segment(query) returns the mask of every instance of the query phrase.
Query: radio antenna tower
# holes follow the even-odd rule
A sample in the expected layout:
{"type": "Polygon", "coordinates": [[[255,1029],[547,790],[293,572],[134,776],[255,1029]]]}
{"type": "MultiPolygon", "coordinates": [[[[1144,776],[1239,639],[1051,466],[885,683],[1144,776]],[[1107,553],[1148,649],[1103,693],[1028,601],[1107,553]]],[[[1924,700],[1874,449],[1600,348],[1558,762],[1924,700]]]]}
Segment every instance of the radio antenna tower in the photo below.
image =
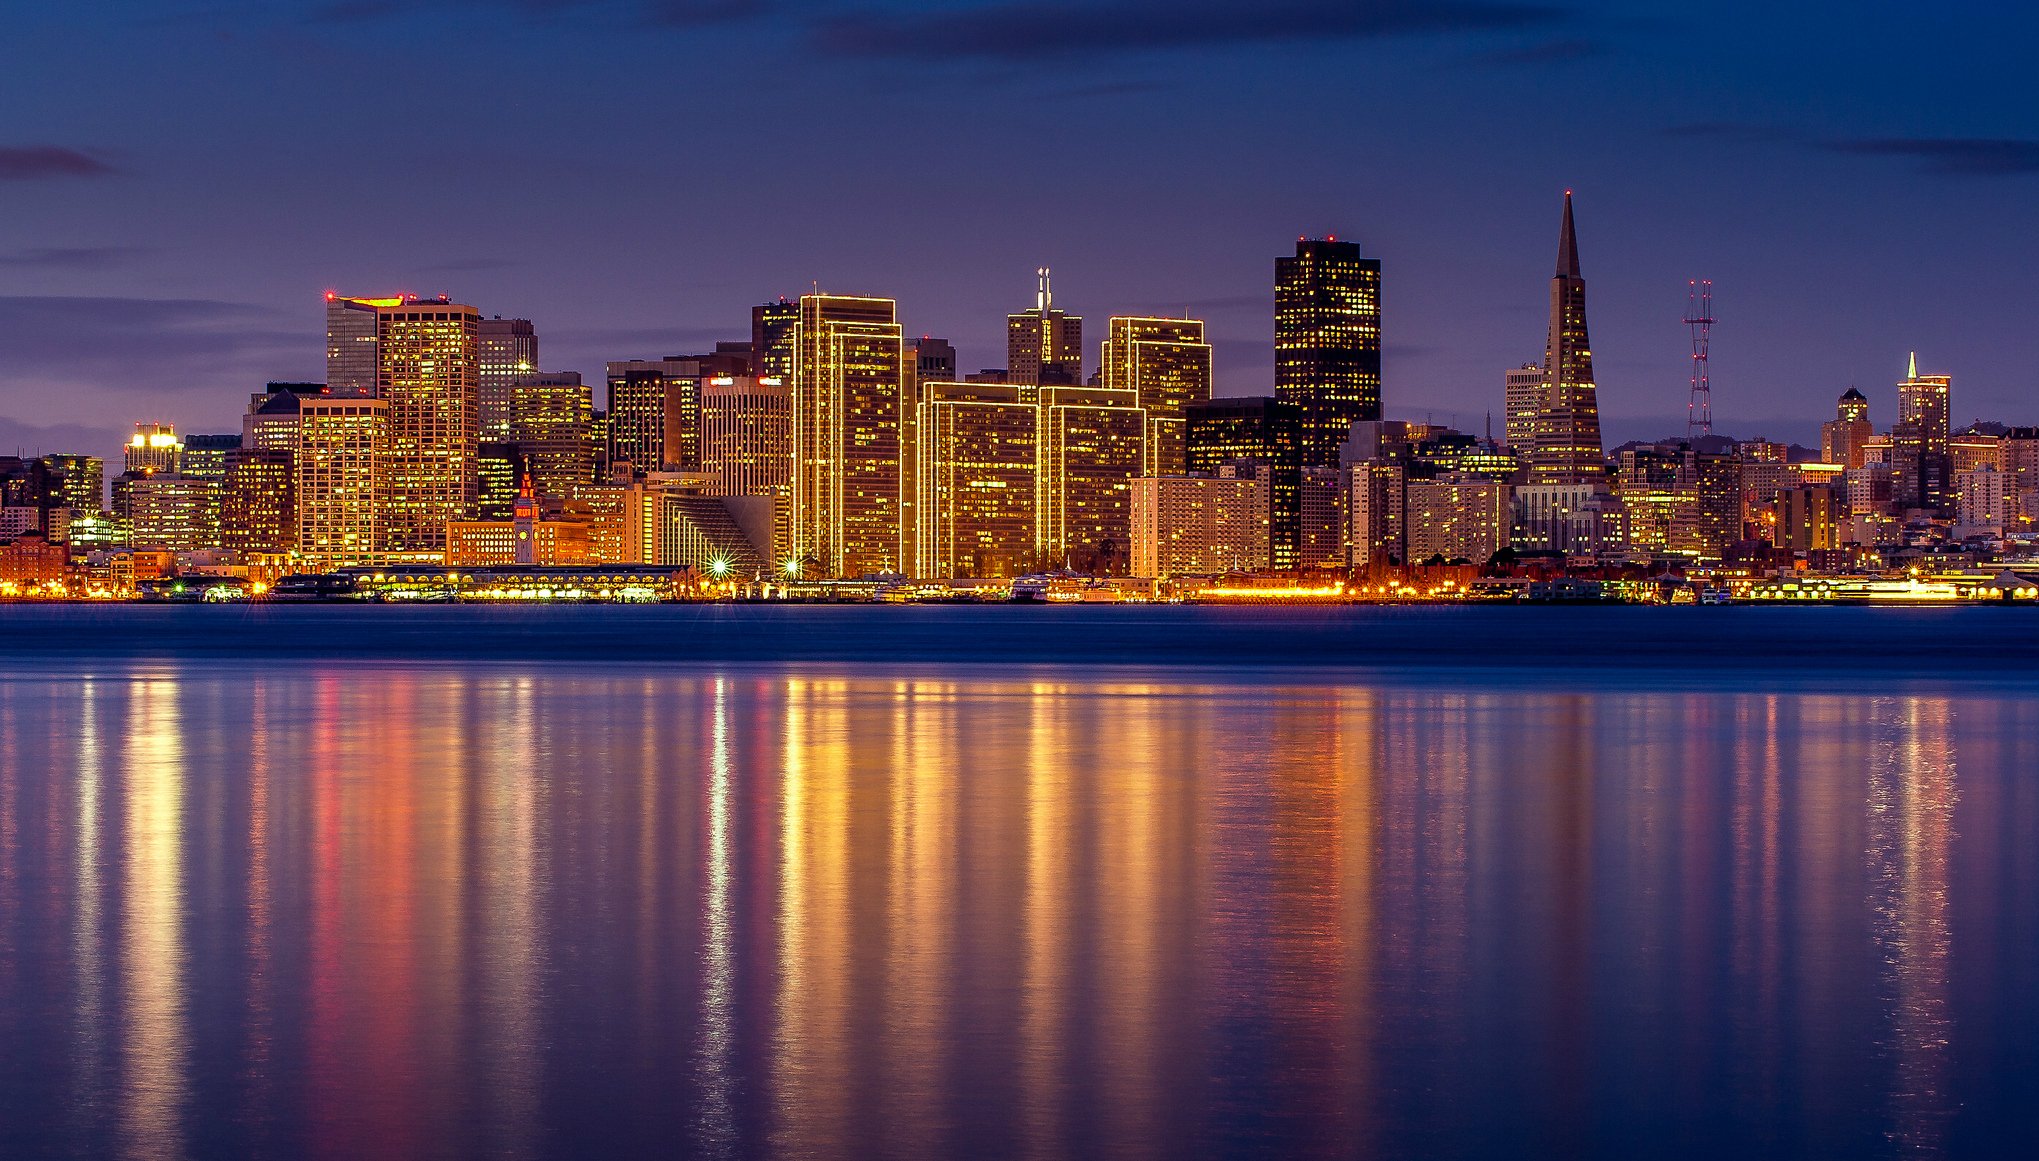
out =
{"type": "Polygon", "coordinates": [[[1690,282],[1687,313],[1683,321],[1690,327],[1692,345],[1690,389],[1688,405],[1688,441],[1712,434],[1709,368],[1710,329],[1714,322],[1710,279],[1690,282]]]}

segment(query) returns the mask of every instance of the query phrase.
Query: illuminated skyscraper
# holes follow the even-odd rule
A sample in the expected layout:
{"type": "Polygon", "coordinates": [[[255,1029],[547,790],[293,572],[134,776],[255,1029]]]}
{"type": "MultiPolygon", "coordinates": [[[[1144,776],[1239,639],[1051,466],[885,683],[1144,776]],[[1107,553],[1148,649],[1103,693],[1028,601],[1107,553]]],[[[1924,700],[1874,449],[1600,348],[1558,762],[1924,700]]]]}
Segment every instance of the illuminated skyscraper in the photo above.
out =
{"type": "Polygon", "coordinates": [[[1330,239],[1298,239],[1295,256],[1275,259],[1275,396],[1302,409],[1302,460],[1305,466],[1335,466],[1353,421],[1381,419],[1381,267],[1378,259],[1363,258],[1358,244],[1330,239]]]}
{"type": "Polygon", "coordinates": [[[1404,502],[1404,524],[1408,563],[1445,562],[1467,562],[1483,566],[1499,550],[1509,546],[1512,526],[1512,499],[1509,484],[1483,478],[1451,473],[1433,479],[1407,481],[1404,502]]]}
{"type": "Polygon", "coordinates": [[[1269,567],[1269,493],[1266,479],[1224,474],[1218,477],[1196,476],[1144,477],[1133,481],[1132,526],[1132,573],[1136,576],[1164,579],[1179,575],[1261,570],[1269,567]]]}
{"type": "Polygon", "coordinates": [[[788,384],[792,382],[795,358],[795,333],[800,315],[800,306],[781,297],[774,301],[754,306],[752,312],[751,373],[760,379],[777,379],[788,384]]]}
{"type": "Polygon", "coordinates": [[[1528,363],[1506,370],[1504,388],[1505,438],[1509,447],[1519,455],[1525,454],[1532,445],[1537,417],[1541,411],[1546,394],[1544,369],[1540,364],[1528,363]]]}
{"type": "Polygon", "coordinates": [[[129,543],[133,548],[183,552],[219,548],[221,480],[170,473],[145,473],[126,479],[124,493],[129,543]]]}
{"type": "Polygon", "coordinates": [[[517,376],[508,386],[510,417],[505,426],[507,441],[517,449],[538,498],[549,501],[567,496],[574,485],[593,481],[597,457],[592,434],[592,391],[575,371],[517,376]]]}
{"type": "Polygon", "coordinates": [[[1145,415],[1134,392],[1093,387],[1045,386],[1039,389],[1039,457],[1037,506],[1042,552],[1050,564],[1104,574],[1125,572],[1130,560],[1131,481],[1142,474],[1146,451],[1145,415]]]}
{"type": "Polygon", "coordinates": [[[1076,385],[1082,383],[1082,318],[1053,306],[1050,270],[1044,267],[1036,271],[1039,281],[1035,308],[1008,316],[1008,352],[1007,369],[1009,381],[1022,387],[1021,401],[1033,402],[1037,394],[1031,389],[1042,384],[1076,385]]]}
{"type": "Polygon", "coordinates": [[[1010,577],[1031,568],[1037,547],[1037,406],[1020,401],[1018,386],[930,383],[918,410],[916,453],[917,577],[1010,577]]]}
{"type": "Polygon", "coordinates": [[[1225,464],[1248,461],[1264,466],[1270,490],[1271,515],[1270,546],[1272,568],[1295,568],[1300,560],[1302,454],[1308,432],[1305,426],[1307,414],[1299,404],[1268,397],[1227,397],[1192,403],[1186,410],[1186,470],[1215,476],[1225,464]]]}
{"type": "Polygon", "coordinates": [[[1585,306],[1585,287],[1577,251],[1571,193],[1566,191],[1557,269],[1551,283],[1549,326],[1544,364],[1546,395],[1534,425],[1528,457],[1532,484],[1598,483],[1607,479],[1585,306]]]}
{"type": "Polygon", "coordinates": [[[512,386],[518,379],[538,374],[538,339],[530,320],[495,318],[481,319],[477,332],[479,440],[512,440],[511,423],[517,412],[512,386]]]}
{"type": "Polygon", "coordinates": [[[175,473],[180,470],[182,445],[172,424],[136,424],[135,432],[124,450],[124,470],[129,475],[161,473],[175,473]]]}
{"type": "Polygon", "coordinates": [[[336,397],[369,392],[386,404],[387,439],[379,531],[383,553],[425,561],[442,558],[446,521],[469,517],[475,504],[479,379],[478,346],[480,315],[473,307],[438,298],[359,299],[328,295],[328,387],[336,397]],[[364,369],[373,370],[364,384],[364,369]]]}
{"type": "Polygon", "coordinates": [[[1211,397],[1212,373],[1211,347],[1205,340],[1204,322],[1198,320],[1131,317],[1114,317],[1109,320],[1109,335],[1102,347],[1103,387],[1134,392],[1147,415],[1148,446],[1145,475],[1181,475],[1186,469],[1186,407],[1211,397]]]}
{"type": "Polygon", "coordinates": [[[1875,431],[1868,417],[1868,401],[1860,391],[1851,387],[1839,398],[1836,419],[1822,425],[1822,461],[1839,465],[1844,469],[1863,467],[1865,446],[1875,431]]]}
{"type": "Polygon", "coordinates": [[[100,512],[105,508],[104,463],[99,457],[75,454],[56,454],[42,457],[43,461],[59,478],[58,488],[63,505],[78,513],[89,515],[100,512]]]}
{"type": "Polygon", "coordinates": [[[292,451],[242,448],[228,454],[221,492],[221,547],[240,553],[284,553],[295,546],[297,530],[294,458],[292,451]]]}
{"type": "Polygon", "coordinates": [[[801,297],[794,374],[794,551],[818,560],[823,572],[847,577],[902,569],[907,531],[902,525],[906,415],[904,349],[893,299],[818,294],[801,297]]]}
{"type": "Polygon", "coordinates": [[[610,362],[608,366],[607,452],[611,465],[629,462],[638,475],[661,471],[698,471],[700,464],[701,395],[703,379],[748,374],[748,354],[725,353],[610,362]]]}
{"type": "Polygon", "coordinates": [[[701,401],[701,470],[710,479],[704,490],[711,496],[771,497],[773,504],[773,534],[769,547],[774,564],[790,555],[792,502],[793,446],[792,392],[790,384],[776,379],[719,375],[703,382],[701,401]]]}
{"type": "Polygon", "coordinates": [[[387,401],[367,396],[300,396],[298,407],[298,441],[294,457],[297,504],[297,547],[314,567],[328,568],[375,561],[380,543],[379,522],[387,507],[383,501],[389,435],[387,401]]]}
{"type": "Polygon", "coordinates": [[[1893,502],[1898,509],[1944,510],[1951,504],[1950,407],[1951,376],[1918,374],[1915,353],[1911,358],[1906,378],[1898,383],[1898,419],[1893,428],[1891,457],[1893,502]]]}
{"type": "Polygon", "coordinates": [[[183,437],[179,471],[183,475],[200,478],[223,479],[226,472],[228,455],[241,447],[241,435],[235,434],[192,434],[183,437]]]}

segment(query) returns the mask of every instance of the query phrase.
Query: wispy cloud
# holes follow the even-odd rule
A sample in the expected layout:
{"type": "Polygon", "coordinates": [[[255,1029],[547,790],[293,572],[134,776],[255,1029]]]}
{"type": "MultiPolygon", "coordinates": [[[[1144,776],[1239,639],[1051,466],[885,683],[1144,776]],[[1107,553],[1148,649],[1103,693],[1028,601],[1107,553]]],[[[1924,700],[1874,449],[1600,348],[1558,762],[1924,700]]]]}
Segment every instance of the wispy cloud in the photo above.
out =
{"type": "Polygon", "coordinates": [[[1421,34],[1471,33],[1536,28],[1560,22],[1564,13],[1551,5],[1496,0],[1034,0],[1003,0],[934,12],[867,9],[816,20],[817,40],[824,50],[853,56],[1027,60],[1278,42],[1352,41],[1421,34]]]}
{"type": "Polygon", "coordinates": [[[127,266],[152,252],[146,248],[128,247],[40,247],[0,253],[0,268],[59,270],[100,270],[127,266]]]}
{"type": "Polygon", "coordinates": [[[1878,138],[1842,140],[1826,143],[1829,149],[1842,153],[1903,158],[1915,161],[1923,172],[1939,175],[1973,177],[2027,176],[2039,174],[2039,140],[1995,138],[1878,138]]]}
{"type": "Polygon", "coordinates": [[[110,176],[119,171],[102,159],[75,149],[50,145],[0,147],[0,181],[24,181],[63,178],[86,178],[110,176]]]}

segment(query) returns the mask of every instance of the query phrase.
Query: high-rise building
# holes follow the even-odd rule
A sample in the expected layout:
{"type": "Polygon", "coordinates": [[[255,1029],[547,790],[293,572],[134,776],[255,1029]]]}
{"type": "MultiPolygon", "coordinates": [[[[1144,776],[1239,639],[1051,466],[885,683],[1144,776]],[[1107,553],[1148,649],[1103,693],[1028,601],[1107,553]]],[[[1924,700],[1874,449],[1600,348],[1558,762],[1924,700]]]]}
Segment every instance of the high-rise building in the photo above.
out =
{"type": "Polygon", "coordinates": [[[704,379],[748,374],[749,358],[736,352],[609,362],[608,367],[607,454],[612,466],[627,462],[639,476],[662,471],[698,471],[700,466],[701,392],[704,379]]]}
{"type": "Polygon", "coordinates": [[[1145,468],[1148,475],[1181,475],[1186,469],[1186,407],[1211,397],[1212,377],[1211,347],[1205,340],[1204,322],[1197,320],[1113,316],[1101,355],[1102,386],[1112,390],[1132,390],[1147,415],[1148,449],[1145,468]]]}
{"type": "Polygon", "coordinates": [[[124,471],[130,475],[161,473],[174,474],[180,470],[182,445],[173,426],[168,424],[147,423],[136,425],[136,430],[124,450],[124,471]]]}
{"type": "Polygon", "coordinates": [[[529,476],[528,464],[518,445],[507,442],[490,441],[477,445],[477,488],[476,521],[486,523],[496,523],[512,519],[516,502],[529,476]]]}
{"type": "Polygon", "coordinates": [[[777,300],[752,307],[751,374],[761,379],[776,379],[789,384],[793,380],[795,357],[795,334],[800,315],[799,306],[780,296],[777,300]]]}
{"type": "Polygon", "coordinates": [[[791,386],[783,381],[742,376],[718,376],[703,382],[701,401],[701,472],[708,477],[707,494],[721,496],[782,496],[790,500],[793,450],[791,386]]]}
{"type": "Polygon", "coordinates": [[[1938,513],[1951,504],[1950,403],[1951,377],[1944,375],[1919,375],[1914,352],[1905,378],[1898,383],[1898,419],[1892,430],[1892,473],[1893,501],[1900,510],[1919,509],[1938,513]]]}
{"type": "Polygon", "coordinates": [[[241,553],[285,553],[295,546],[297,527],[294,457],[288,450],[241,448],[229,453],[221,486],[221,548],[241,553]]]}
{"type": "Polygon", "coordinates": [[[1008,381],[1021,386],[1021,401],[1035,402],[1034,388],[1042,384],[1075,385],[1082,383],[1082,318],[1054,306],[1050,270],[1044,266],[1037,270],[1038,285],[1035,308],[1007,316],[1008,381]]]}
{"type": "Polygon", "coordinates": [[[474,509],[479,382],[478,341],[481,316],[474,308],[444,298],[362,299],[328,295],[328,387],[336,397],[370,393],[385,403],[387,430],[381,512],[378,522],[381,551],[393,557],[428,561],[442,558],[446,521],[467,518],[474,509]]]}
{"type": "Polygon", "coordinates": [[[929,383],[918,409],[915,443],[918,533],[915,575],[930,578],[1015,576],[1033,566],[1037,545],[1037,405],[1021,401],[1018,386],[929,383]]]}
{"type": "Polygon", "coordinates": [[[1868,400],[1858,389],[1851,387],[1839,397],[1836,419],[1822,425],[1822,458],[1824,462],[1841,465],[1845,469],[1862,467],[1867,442],[1875,433],[1868,416],[1868,400]]]}
{"type": "Polygon", "coordinates": [[[229,453],[240,449],[242,436],[237,433],[224,434],[194,434],[183,437],[179,471],[183,475],[199,478],[224,479],[229,453]]]}
{"type": "Polygon", "coordinates": [[[1038,507],[1042,553],[1050,564],[1101,574],[1124,573],[1130,562],[1132,480],[1142,474],[1146,452],[1145,414],[1132,391],[1091,387],[1045,386],[1040,388],[1038,507]]]}
{"type": "Polygon", "coordinates": [[[538,374],[538,338],[530,320],[495,317],[480,320],[477,331],[478,393],[478,439],[488,441],[512,440],[511,425],[518,412],[512,389],[517,380],[538,374]]]}
{"type": "Polygon", "coordinates": [[[1341,568],[1347,564],[1344,534],[1344,506],[1343,469],[1314,467],[1302,469],[1300,483],[1300,523],[1297,567],[1306,569],[1341,568]]]}
{"type": "Polygon", "coordinates": [[[203,478],[164,472],[135,474],[125,481],[125,497],[129,544],[134,548],[176,552],[189,552],[220,547],[221,481],[216,478],[203,478]]]}
{"type": "Polygon", "coordinates": [[[1599,483],[1607,478],[1585,305],[1585,288],[1577,249],[1571,193],[1566,191],[1557,268],[1550,287],[1548,335],[1544,362],[1546,396],[1534,423],[1529,447],[1530,482],[1538,484],[1599,483]]]}
{"type": "Polygon", "coordinates": [[[592,435],[592,391],[577,372],[555,372],[517,376],[508,386],[511,415],[505,426],[507,441],[517,449],[538,499],[550,502],[568,495],[573,485],[594,480],[597,456],[592,435]]]}
{"type": "Polygon", "coordinates": [[[1483,565],[1511,541],[1513,512],[1510,486],[1503,482],[1453,473],[1427,480],[1409,480],[1406,485],[1404,525],[1409,563],[1462,562],[1483,565]]]}
{"type": "Polygon", "coordinates": [[[1173,576],[1261,570],[1269,567],[1269,491],[1266,479],[1228,474],[1220,476],[1147,476],[1132,481],[1132,575],[1165,580],[1173,576]]]}
{"type": "Polygon", "coordinates": [[[1224,397],[1193,403],[1186,408],[1185,464],[1189,473],[1216,475],[1225,463],[1252,462],[1265,466],[1271,506],[1270,548],[1273,569],[1297,568],[1301,546],[1301,478],[1304,449],[1308,437],[1307,414],[1301,405],[1270,397],[1224,397]]]}
{"type": "Polygon", "coordinates": [[[91,515],[105,509],[104,462],[98,457],[76,454],[57,454],[42,457],[43,461],[59,478],[58,488],[63,505],[75,512],[91,515]]]}
{"type": "Polygon", "coordinates": [[[1518,367],[1508,369],[1504,376],[1505,441],[1519,455],[1524,455],[1533,443],[1536,419],[1541,412],[1546,395],[1544,370],[1539,363],[1526,363],[1518,367]]]}
{"type": "Polygon", "coordinates": [[[295,486],[297,501],[297,548],[313,566],[329,568],[375,561],[382,541],[379,523],[388,508],[383,499],[389,442],[388,403],[382,399],[356,395],[299,396],[298,439],[294,454],[295,486]]]}
{"type": "Polygon", "coordinates": [[[2004,473],[1993,465],[1982,465],[1956,475],[1959,488],[1956,523],[1967,534],[2001,535],[2005,531],[2009,516],[2004,473]]]}
{"type": "Polygon", "coordinates": [[[817,294],[801,297],[794,374],[794,552],[817,560],[823,572],[844,577],[898,571],[911,562],[904,558],[908,530],[902,526],[903,488],[908,482],[903,456],[908,452],[903,342],[893,299],[817,294]]]}
{"type": "Polygon", "coordinates": [[[304,397],[330,394],[325,384],[270,382],[263,392],[252,395],[249,407],[242,420],[241,446],[248,449],[294,451],[298,442],[299,404],[304,397]]]}
{"type": "MultiPolygon", "coordinates": [[[[959,381],[957,373],[957,352],[948,340],[924,335],[914,344],[915,383],[951,383],[959,381]]],[[[916,396],[916,404],[921,398],[916,396]]]]}
{"type": "Polygon", "coordinates": [[[2004,482],[2007,529],[2025,532],[2039,524],[2039,427],[2014,427],[2007,430],[1999,447],[1998,468],[2004,475],[2004,482]]]}
{"type": "Polygon", "coordinates": [[[1302,410],[1304,466],[1334,466],[1353,422],[1382,418],[1381,319],[1381,268],[1379,260],[1362,257],[1358,243],[1299,238],[1294,256],[1275,259],[1275,395],[1302,410]]]}
{"type": "Polygon", "coordinates": [[[1820,486],[1782,488],[1775,495],[1776,522],[1772,542],[1775,547],[1801,554],[1838,548],[1840,543],[1840,513],[1834,489],[1820,486]]]}
{"type": "Polygon", "coordinates": [[[1514,489],[1512,547],[1522,551],[1560,553],[1568,557],[1601,557],[1618,555],[1627,543],[1626,529],[1621,502],[1594,483],[1566,485],[1527,485],[1514,489]]]}

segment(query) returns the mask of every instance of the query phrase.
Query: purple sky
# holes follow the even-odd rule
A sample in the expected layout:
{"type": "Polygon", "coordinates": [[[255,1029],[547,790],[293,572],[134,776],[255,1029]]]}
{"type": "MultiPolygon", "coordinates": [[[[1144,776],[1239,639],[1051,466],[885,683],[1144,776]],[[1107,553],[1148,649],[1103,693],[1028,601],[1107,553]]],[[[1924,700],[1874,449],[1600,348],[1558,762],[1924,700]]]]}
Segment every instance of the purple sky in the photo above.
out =
{"type": "Polygon", "coordinates": [[[1955,418],[2038,423],[2039,114],[2027,63],[2039,16],[1897,3],[1672,5],[1332,0],[959,0],[443,0],[438,4],[77,1],[10,14],[0,114],[0,451],[111,451],[136,419],[234,431],[247,396],[268,379],[322,378],[322,291],[443,293],[538,325],[545,365],[599,377],[603,360],[679,353],[745,335],[750,304],[812,287],[898,297],[908,329],[950,337],[968,368],[1002,365],[1003,314],[1029,304],[1035,265],[1055,267],[1059,302],[1101,326],[1108,313],[1192,310],[1212,324],[1221,394],[1268,391],[1272,260],[1304,232],[1355,238],[1385,262],[1386,401],[1391,417],[1453,419],[1473,430],[1500,405],[1502,369],[1539,355],[1562,191],[1573,187],[1609,442],[1682,432],[1688,345],[1681,318],[1689,278],[1716,281],[1715,412],[1721,431],[1811,442],[1840,391],[1859,384],[1883,426],[1907,351],[1955,378],[1955,418]]]}

